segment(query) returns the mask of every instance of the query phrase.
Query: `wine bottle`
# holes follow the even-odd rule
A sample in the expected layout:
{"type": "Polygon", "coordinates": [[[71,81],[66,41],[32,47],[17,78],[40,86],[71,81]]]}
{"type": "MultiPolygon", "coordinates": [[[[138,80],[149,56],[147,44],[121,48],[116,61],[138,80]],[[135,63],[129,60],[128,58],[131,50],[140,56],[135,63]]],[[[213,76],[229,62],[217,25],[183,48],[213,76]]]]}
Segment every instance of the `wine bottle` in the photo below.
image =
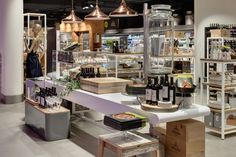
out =
{"type": "Polygon", "coordinates": [[[92,66],[91,71],[91,78],[95,78],[94,66],[93,68],[92,66]]]}
{"type": "Polygon", "coordinates": [[[164,78],[162,75],[160,78],[159,90],[158,95],[159,93],[158,99],[159,97],[159,101],[163,101],[163,88],[164,78]]]}
{"type": "Polygon", "coordinates": [[[152,86],[152,103],[153,105],[157,105],[158,101],[157,97],[158,99],[158,95],[157,94],[159,93],[158,78],[157,76],[155,79],[154,77],[154,82],[152,86]]]}
{"type": "Polygon", "coordinates": [[[169,90],[170,88],[170,100],[174,106],[176,102],[176,87],[174,86],[173,77],[171,77],[170,86],[169,90]]]}
{"type": "Polygon", "coordinates": [[[101,77],[100,70],[101,69],[97,68],[97,72],[96,77],[99,78],[101,77]]]}
{"type": "Polygon", "coordinates": [[[152,91],[151,78],[148,78],[148,83],[146,87],[146,102],[147,104],[151,104],[152,102],[152,91]]]}
{"type": "Polygon", "coordinates": [[[169,75],[165,74],[165,79],[163,85],[163,101],[170,101],[170,96],[169,85],[168,76],[169,75]]]}

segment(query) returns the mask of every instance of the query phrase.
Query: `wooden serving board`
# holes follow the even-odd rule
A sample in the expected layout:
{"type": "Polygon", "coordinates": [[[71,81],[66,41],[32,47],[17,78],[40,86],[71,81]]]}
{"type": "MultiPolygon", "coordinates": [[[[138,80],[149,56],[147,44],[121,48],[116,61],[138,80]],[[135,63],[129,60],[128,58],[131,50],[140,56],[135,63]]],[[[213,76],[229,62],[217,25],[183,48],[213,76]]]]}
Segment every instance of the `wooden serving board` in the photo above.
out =
{"type": "Polygon", "coordinates": [[[108,77],[104,78],[95,78],[81,79],[81,89],[98,94],[115,93],[124,92],[127,84],[132,84],[132,81],[128,80],[111,77],[108,77]]]}
{"type": "Polygon", "coordinates": [[[142,103],[141,106],[142,109],[148,111],[152,111],[150,110],[156,111],[160,111],[173,112],[178,110],[178,105],[172,105],[171,107],[167,107],[163,108],[165,107],[160,107],[156,105],[151,105],[142,103]]]}

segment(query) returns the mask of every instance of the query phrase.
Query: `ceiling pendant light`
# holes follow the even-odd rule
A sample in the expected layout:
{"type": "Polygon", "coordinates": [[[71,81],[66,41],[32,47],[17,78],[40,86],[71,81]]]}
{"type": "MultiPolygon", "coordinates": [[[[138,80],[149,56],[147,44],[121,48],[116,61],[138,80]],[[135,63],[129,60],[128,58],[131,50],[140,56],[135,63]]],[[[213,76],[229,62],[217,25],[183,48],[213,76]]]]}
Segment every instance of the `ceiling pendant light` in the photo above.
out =
{"type": "Polygon", "coordinates": [[[119,7],[112,12],[111,12],[109,16],[112,17],[129,17],[138,16],[138,13],[134,10],[128,7],[125,1],[126,0],[122,0],[122,1],[119,7]]]}
{"type": "Polygon", "coordinates": [[[109,20],[110,19],[109,16],[102,12],[98,5],[98,0],[96,0],[96,6],[94,10],[89,14],[85,16],[85,20],[109,20]]]}
{"type": "Polygon", "coordinates": [[[75,15],[74,7],[74,3],[73,2],[75,1],[72,0],[72,9],[70,15],[63,19],[62,18],[62,22],[66,24],[81,23],[82,21],[79,17],[75,15]]]}

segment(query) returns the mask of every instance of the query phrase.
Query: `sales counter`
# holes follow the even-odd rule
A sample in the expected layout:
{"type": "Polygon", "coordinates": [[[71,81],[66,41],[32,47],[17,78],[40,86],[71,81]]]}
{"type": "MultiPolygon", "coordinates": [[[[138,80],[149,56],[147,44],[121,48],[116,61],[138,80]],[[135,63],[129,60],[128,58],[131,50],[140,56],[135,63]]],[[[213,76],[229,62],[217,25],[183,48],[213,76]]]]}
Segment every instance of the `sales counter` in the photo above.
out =
{"type": "MultiPolygon", "coordinates": [[[[121,93],[100,94],[96,94],[82,90],[78,89],[79,90],[74,90],[68,96],[64,97],[64,99],[75,103],[91,109],[105,114],[112,114],[130,111],[147,117],[149,122],[152,127],[158,126],[161,123],[165,123],[175,121],[200,117],[210,114],[210,109],[205,106],[197,104],[193,104],[190,108],[181,108],[174,112],[164,112],[150,111],[146,111],[142,110],[140,105],[135,96],[128,96],[121,93]]],[[[56,87],[58,92],[62,91],[66,87],[61,84],[53,82],[50,80],[41,81],[29,79],[26,79],[26,86],[28,89],[34,87],[36,83],[39,87],[52,87],[52,86],[56,87]]]]}

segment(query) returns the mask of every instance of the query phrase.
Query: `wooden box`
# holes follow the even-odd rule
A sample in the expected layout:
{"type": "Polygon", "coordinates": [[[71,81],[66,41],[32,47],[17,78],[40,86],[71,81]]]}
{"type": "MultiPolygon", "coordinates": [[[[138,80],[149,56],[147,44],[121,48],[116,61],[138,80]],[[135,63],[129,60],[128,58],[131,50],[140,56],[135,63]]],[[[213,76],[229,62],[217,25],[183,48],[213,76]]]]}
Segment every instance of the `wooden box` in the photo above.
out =
{"type": "Polygon", "coordinates": [[[128,80],[111,77],[107,77],[105,78],[95,78],[81,79],[81,89],[98,94],[114,93],[125,92],[125,88],[127,84],[132,84],[132,81],[128,80]]]}
{"type": "Polygon", "coordinates": [[[167,136],[166,147],[166,157],[205,157],[205,142],[203,141],[198,141],[186,143],[185,142],[180,140],[181,139],[176,139],[172,137],[167,136]]]}
{"type": "Polygon", "coordinates": [[[205,127],[204,123],[195,120],[189,119],[188,120],[184,120],[180,121],[172,122],[167,123],[166,140],[166,153],[167,157],[204,157],[205,155],[205,127]]]}
{"type": "Polygon", "coordinates": [[[214,30],[210,30],[211,36],[212,37],[230,37],[231,33],[230,34],[230,30],[226,29],[212,29],[214,30]]]}
{"type": "Polygon", "coordinates": [[[183,140],[187,142],[199,140],[204,140],[205,138],[205,127],[204,123],[200,122],[196,120],[190,119],[186,119],[188,120],[184,120],[172,122],[167,123],[167,129],[166,133],[168,136],[175,137],[175,138],[183,140]]]}

